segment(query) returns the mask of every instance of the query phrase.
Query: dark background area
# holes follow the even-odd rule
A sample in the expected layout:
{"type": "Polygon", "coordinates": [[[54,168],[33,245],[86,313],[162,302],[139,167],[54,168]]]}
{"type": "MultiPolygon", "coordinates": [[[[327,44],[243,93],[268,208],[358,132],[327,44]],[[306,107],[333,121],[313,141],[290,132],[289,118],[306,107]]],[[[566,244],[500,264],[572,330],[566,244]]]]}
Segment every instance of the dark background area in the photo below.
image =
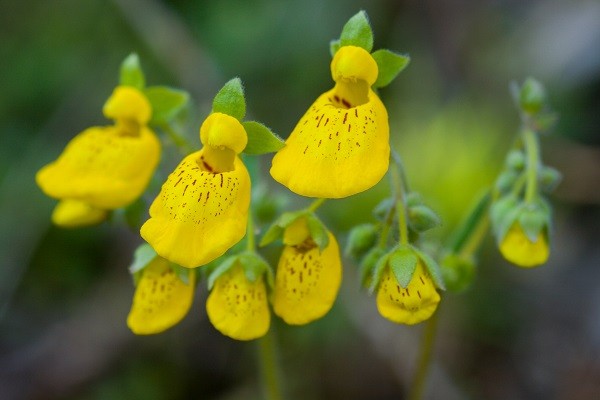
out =
{"type": "MultiPolygon", "coordinates": [[[[160,335],[136,338],[124,324],[134,290],[127,268],[140,235],[115,222],[78,230],[60,230],[49,223],[55,201],[44,196],[34,183],[35,171],[57,157],[68,140],[88,126],[108,123],[101,114],[102,105],[117,83],[119,63],[131,52],[138,52],[149,84],[167,84],[190,91],[193,101],[188,137],[199,146],[197,131],[215,93],[228,79],[239,75],[244,82],[250,117],[265,123],[285,138],[313,100],[331,86],[329,40],[337,38],[345,21],[362,8],[368,12],[375,34],[375,49],[386,48],[410,54],[412,63],[381,95],[390,116],[392,142],[403,158],[411,183],[441,215],[445,225],[431,233],[431,240],[447,236],[482,188],[493,183],[520,122],[508,91],[509,81],[534,76],[546,85],[552,106],[560,115],[560,122],[542,142],[543,162],[561,170],[565,178],[551,199],[555,209],[551,256],[547,265],[532,270],[518,269],[501,259],[490,236],[481,252],[477,278],[467,293],[444,295],[439,311],[440,323],[427,395],[431,399],[600,399],[600,48],[600,2],[594,1],[551,0],[547,1],[487,0],[258,1],[60,0],[4,1],[0,7],[0,399],[260,399],[256,343],[236,342],[220,335],[208,322],[204,308],[207,290],[203,281],[189,315],[181,324],[160,335]]],[[[290,327],[273,318],[289,399],[402,399],[411,380],[422,327],[396,326],[378,315],[373,297],[360,290],[355,265],[345,259],[342,289],[333,310],[324,318],[305,327],[290,327]]],[[[349,227],[372,219],[371,209],[388,191],[385,182],[364,194],[326,204],[319,212],[343,246],[349,227]]],[[[155,191],[180,155],[167,145],[160,173],[151,187],[155,191]]],[[[264,175],[273,191],[288,192],[264,175]]],[[[290,195],[292,208],[307,202],[290,195]]],[[[270,156],[262,157],[266,171],[270,156]]]]}

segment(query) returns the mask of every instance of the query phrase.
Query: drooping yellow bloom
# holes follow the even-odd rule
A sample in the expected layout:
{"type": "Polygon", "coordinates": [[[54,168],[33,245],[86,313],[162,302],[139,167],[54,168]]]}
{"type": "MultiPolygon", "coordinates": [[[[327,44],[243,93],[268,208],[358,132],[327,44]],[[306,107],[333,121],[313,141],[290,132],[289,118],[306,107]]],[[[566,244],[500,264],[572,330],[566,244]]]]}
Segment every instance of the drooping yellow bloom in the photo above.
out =
{"type": "Polygon", "coordinates": [[[301,119],[286,141],[286,146],[274,156],[270,173],[274,179],[287,187],[292,191],[303,196],[326,198],[342,198],[367,190],[379,182],[388,169],[390,148],[388,117],[386,109],[371,87],[378,77],[378,67],[372,56],[363,48],[352,46],[343,46],[336,53],[331,64],[332,77],[336,83],[333,89],[320,96],[301,119]]]}
{"type": "Polygon", "coordinates": [[[541,231],[538,235],[536,241],[531,241],[518,223],[514,223],[503,238],[500,244],[500,250],[503,256],[509,261],[521,267],[534,267],[545,263],[549,256],[549,247],[545,232],[541,231]]]}
{"type": "Polygon", "coordinates": [[[163,185],[161,191],[150,207],[150,217],[141,228],[141,235],[155,250],[159,255],[180,265],[191,268],[207,264],[223,254],[245,236],[250,198],[250,180],[248,172],[238,155],[247,145],[247,135],[241,123],[233,117],[220,113],[213,113],[204,122],[199,132],[204,148],[187,156],[171,174],[163,185]]]}
{"type": "Polygon", "coordinates": [[[169,261],[157,256],[142,272],[142,277],[137,285],[131,309],[127,319],[127,325],[135,334],[142,335],[159,333],[173,326],[182,320],[188,312],[191,306],[194,294],[195,284],[195,275],[192,270],[188,271],[189,283],[184,283],[170,266],[169,261]]]}
{"type": "Polygon", "coordinates": [[[111,126],[89,128],[72,139],[58,159],[42,168],[36,175],[37,184],[48,196],[61,200],[53,217],[53,222],[63,226],[76,226],[99,222],[106,211],[126,206],[138,198],[146,187],[159,161],[161,149],[159,141],[156,136],[146,125],[150,118],[152,110],[150,104],[143,94],[133,87],[118,86],[105,105],[103,110],[106,117],[115,119],[115,125],[111,126]]]}
{"type": "Polygon", "coordinates": [[[440,296],[436,290],[435,285],[432,279],[425,269],[421,260],[419,260],[412,277],[407,287],[403,288],[397,281],[389,266],[386,266],[381,280],[379,286],[377,297],[377,306],[380,314],[384,317],[394,322],[412,325],[423,321],[429,318],[435,311],[440,300],[440,296]]]}
{"type": "Polygon", "coordinates": [[[206,306],[208,316],[213,326],[223,334],[237,340],[251,340],[261,337],[268,331],[270,323],[270,314],[267,302],[267,293],[263,277],[258,277],[255,282],[251,282],[247,277],[242,267],[238,264],[217,279],[214,287],[208,298],[206,306]]]}
{"type": "Polygon", "coordinates": [[[329,242],[326,248],[321,251],[309,235],[305,218],[299,218],[286,228],[284,235],[284,248],[277,267],[273,297],[273,305],[275,314],[279,316],[287,323],[293,325],[305,324],[324,316],[332,307],[340,287],[342,275],[342,269],[338,245],[333,235],[328,232],[329,242]]]}

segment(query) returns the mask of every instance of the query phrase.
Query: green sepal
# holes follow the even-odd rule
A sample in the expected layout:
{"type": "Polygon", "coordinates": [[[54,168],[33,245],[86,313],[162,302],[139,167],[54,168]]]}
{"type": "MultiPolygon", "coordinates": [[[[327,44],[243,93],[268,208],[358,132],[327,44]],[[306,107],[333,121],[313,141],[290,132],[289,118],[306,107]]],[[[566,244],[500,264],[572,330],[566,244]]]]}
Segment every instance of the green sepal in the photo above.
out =
{"type": "Polygon", "coordinates": [[[376,62],[378,67],[378,76],[376,81],[373,86],[379,88],[387,86],[395,79],[397,75],[407,67],[410,62],[410,56],[398,54],[386,49],[381,49],[372,53],[372,56],[376,62]]]}
{"type": "Polygon", "coordinates": [[[241,121],[244,119],[246,112],[246,105],[242,83],[240,78],[233,78],[225,84],[213,99],[213,103],[212,112],[220,112],[231,116],[241,121]]]}
{"type": "Polygon", "coordinates": [[[464,258],[454,253],[448,253],[443,257],[440,265],[442,274],[447,290],[456,293],[462,292],[470,286],[474,280],[476,267],[475,260],[471,257],[464,258]]]}
{"type": "Polygon", "coordinates": [[[437,288],[444,290],[446,289],[445,286],[440,268],[437,262],[430,256],[427,253],[423,252],[413,246],[412,248],[419,257],[423,263],[426,269],[429,273],[431,277],[437,288]]]}
{"type": "Polygon", "coordinates": [[[435,212],[429,207],[423,204],[408,207],[408,214],[409,224],[412,229],[417,232],[424,232],[431,229],[441,225],[441,220],[437,213],[435,212]]]}
{"type": "Polygon", "coordinates": [[[386,267],[388,266],[388,261],[390,257],[394,250],[386,253],[380,256],[377,260],[373,267],[372,280],[369,286],[369,293],[374,293],[378,287],[386,267]]]}
{"type": "Polygon", "coordinates": [[[169,264],[171,268],[182,282],[187,285],[191,284],[190,283],[190,277],[197,272],[195,268],[189,268],[183,267],[177,264],[170,262],[169,264]]]}
{"type": "Polygon", "coordinates": [[[548,226],[550,216],[545,208],[537,204],[533,204],[522,207],[518,217],[518,222],[523,231],[530,241],[535,242],[540,232],[548,226]]]}
{"type": "Polygon", "coordinates": [[[496,237],[498,244],[502,241],[508,231],[518,217],[522,207],[522,204],[515,196],[509,195],[500,199],[493,203],[490,209],[490,219],[492,224],[492,228],[496,237]]]}
{"type": "Polygon", "coordinates": [[[152,117],[150,123],[152,125],[159,126],[170,123],[177,115],[182,110],[187,106],[190,97],[188,93],[182,90],[173,89],[165,86],[153,86],[145,89],[144,94],[149,101],[152,107],[152,117]]]}
{"type": "Polygon", "coordinates": [[[345,254],[354,258],[355,259],[359,259],[376,244],[378,233],[378,228],[375,224],[367,223],[365,224],[361,224],[353,227],[348,236],[347,245],[345,249],[345,254]]]}
{"type": "Polygon", "coordinates": [[[129,267],[129,271],[133,278],[136,286],[139,281],[141,274],[142,270],[146,267],[158,256],[157,254],[150,244],[146,243],[142,243],[136,250],[135,249],[132,263],[129,267]]]}
{"type": "Polygon", "coordinates": [[[500,193],[504,193],[510,191],[515,184],[521,173],[512,169],[507,169],[509,170],[505,170],[499,175],[494,184],[495,189],[499,191],[500,193]]]}
{"type": "Polygon", "coordinates": [[[331,40],[330,43],[330,53],[332,57],[334,56],[341,46],[341,43],[339,39],[335,39],[337,40],[331,40]]]}
{"type": "Polygon", "coordinates": [[[411,192],[406,195],[406,207],[411,207],[419,205],[423,203],[422,198],[422,196],[417,192],[411,192]]]}
{"type": "Polygon", "coordinates": [[[212,271],[209,275],[207,280],[208,290],[212,290],[213,286],[217,279],[227,272],[235,265],[238,260],[238,255],[228,256],[215,268],[212,271]]]}
{"type": "Polygon", "coordinates": [[[406,288],[410,282],[412,278],[418,262],[418,258],[410,246],[399,246],[389,257],[388,261],[391,269],[398,283],[404,288],[406,288]]]}
{"type": "Polygon", "coordinates": [[[373,34],[366,12],[361,10],[347,21],[342,30],[340,38],[340,46],[355,46],[360,47],[371,53],[373,46],[373,34]]]}
{"type": "Polygon", "coordinates": [[[329,241],[328,232],[324,224],[320,221],[316,215],[312,213],[308,213],[306,221],[307,225],[310,235],[313,240],[319,247],[320,251],[323,251],[329,245],[329,241]]]}
{"type": "Polygon", "coordinates": [[[264,125],[255,121],[248,121],[242,123],[249,139],[246,147],[243,152],[246,154],[254,155],[258,155],[276,152],[285,146],[285,142],[277,135],[264,125]]]}
{"type": "Polygon", "coordinates": [[[145,77],[139,61],[139,57],[136,53],[132,53],[127,56],[121,64],[120,69],[120,76],[119,81],[120,85],[126,86],[130,86],[142,90],[145,86],[145,77]]]}
{"type": "Polygon", "coordinates": [[[254,252],[250,251],[245,251],[238,255],[238,260],[244,269],[244,272],[248,280],[254,283],[266,273],[267,283],[271,290],[274,286],[274,278],[272,270],[269,265],[261,256],[254,252]]]}
{"type": "Polygon", "coordinates": [[[385,250],[379,247],[374,247],[364,256],[359,266],[359,270],[361,286],[365,288],[370,288],[374,280],[374,272],[375,266],[378,261],[386,252],[385,250]]]}
{"type": "Polygon", "coordinates": [[[302,216],[307,214],[307,210],[298,210],[296,211],[283,213],[267,230],[261,239],[259,246],[262,247],[268,245],[282,236],[285,228],[302,216]]]}
{"type": "Polygon", "coordinates": [[[520,88],[519,97],[519,105],[523,111],[529,114],[536,114],[544,107],[546,100],[546,95],[544,86],[534,78],[528,77],[520,88]]]}

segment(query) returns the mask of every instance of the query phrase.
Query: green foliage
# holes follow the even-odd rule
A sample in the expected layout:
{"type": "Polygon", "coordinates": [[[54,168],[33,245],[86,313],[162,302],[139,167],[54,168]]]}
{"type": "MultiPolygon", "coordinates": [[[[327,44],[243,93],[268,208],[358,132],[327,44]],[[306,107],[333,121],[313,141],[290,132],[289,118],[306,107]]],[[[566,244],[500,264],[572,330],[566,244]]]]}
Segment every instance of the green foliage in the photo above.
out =
{"type": "Polygon", "coordinates": [[[360,11],[348,20],[344,27],[343,27],[339,42],[340,46],[349,46],[349,45],[361,47],[370,53],[373,47],[373,34],[367,15],[364,11],[360,11]]]}
{"type": "Polygon", "coordinates": [[[240,78],[233,78],[225,84],[213,99],[213,104],[212,111],[226,114],[236,118],[240,121],[244,119],[246,112],[246,105],[242,83],[240,78]]]}
{"type": "Polygon", "coordinates": [[[507,195],[492,203],[490,210],[490,218],[493,230],[498,242],[502,240],[510,228],[517,218],[520,210],[521,204],[519,200],[514,195],[507,195]]]}
{"type": "Polygon", "coordinates": [[[212,290],[214,284],[218,278],[227,272],[235,265],[238,260],[238,256],[237,255],[231,256],[224,258],[222,262],[213,269],[209,275],[207,281],[208,290],[212,290]]]}
{"type": "Polygon", "coordinates": [[[275,152],[279,150],[285,146],[284,141],[267,127],[259,122],[253,121],[249,121],[245,122],[242,122],[248,137],[248,142],[246,147],[243,152],[250,155],[258,155],[275,152]]]}
{"type": "Polygon", "coordinates": [[[374,246],[377,240],[379,228],[373,224],[368,223],[355,226],[349,233],[345,254],[350,256],[355,259],[359,259],[374,246]]]}
{"type": "Polygon", "coordinates": [[[410,61],[410,56],[398,54],[386,49],[381,49],[371,53],[376,62],[378,67],[378,77],[373,86],[378,88],[388,86],[395,78],[395,77],[407,67],[410,61]]]}
{"type": "Polygon", "coordinates": [[[445,286],[441,271],[439,266],[437,262],[430,256],[426,253],[421,251],[413,246],[412,248],[419,257],[423,263],[426,269],[429,273],[431,275],[432,279],[436,286],[440,289],[445,290],[445,286]]]}
{"type": "Polygon", "coordinates": [[[131,86],[141,90],[145,87],[145,77],[139,61],[139,57],[135,53],[131,53],[122,63],[120,69],[120,80],[119,78],[120,85],[131,86]]]}
{"type": "Polygon", "coordinates": [[[137,284],[141,276],[142,270],[146,267],[158,256],[154,249],[147,243],[143,243],[135,250],[132,264],[129,267],[129,271],[132,275],[134,279],[134,283],[137,284]]]}
{"type": "Polygon", "coordinates": [[[374,247],[364,256],[359,266],[360,280],[362,287],[366,287],[372,292],[373,290],[372,285],[377,285],[380,279],[374,279],[374,274],[376,265],[381,258],[385,255],[385,250],[379,247],[374,247]]]}
{"type": "Polygon", "coordinates": [[[549,212],[541,203],[538,202],[533,204],[529,204],[522,207],[518,216],[518,222],[519,224],[530,241],[535,242],[540,232],[548,226],[550,217],[549,212]]]}
{"type": "Polygon", "coordinates": [[[557,170],[551,167],[543,166],[539,173],[539,181],[541,185],[543,190],[547,193],[554,191],[554,190],[562,180],[562,174],[557,170]]]}
{"type": "Polygon", "coordinates": [[[328,232],[323,223],[318,219],[314,213],[307,213],[307,224],[311,237],[318,246],[322,252],[329,244],[328,232]]]}
{"type": "Polygon", "coordinates": [[[408,208],[408,217],[409,225],[414,231],[419,232],[424,232],[431,229],[441,225],[441,220],[437,213],[435,212],[429,207],[423,204],[418,204],[408,208]]]}
{"type": "Polygon", "coordinates": [[[159,126],[170,123],[177,115],[182,110],[188,105],[189,99],[189,94],[182,90],[173,89],[165,86],[155,86],[144,89],[144,93],[152,107],[152,118],[150,122],[151,125],[159,126]]]}

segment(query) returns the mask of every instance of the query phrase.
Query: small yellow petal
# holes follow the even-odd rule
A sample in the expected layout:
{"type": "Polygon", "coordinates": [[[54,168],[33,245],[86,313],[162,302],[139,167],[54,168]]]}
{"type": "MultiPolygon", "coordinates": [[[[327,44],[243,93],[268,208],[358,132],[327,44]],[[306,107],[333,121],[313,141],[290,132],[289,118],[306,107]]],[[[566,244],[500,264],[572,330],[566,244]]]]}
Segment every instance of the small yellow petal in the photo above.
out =
{"type": "Polygon", "coordinates": [[[52,222],[60,227],[71,228],[93,225],[101,222],[107,217],[107,211],[102,209],[95,208],[84,202],[76,200],[65,199],[59,202],[52,214],[52,222]]]}
{"type": "Polygon", "coordinates": [[[60,199],[74,199],[82,201],[94,207],[104,209],[113,209],[126,206],[138,198],[146,187],[159,161],[161,148],[156,135],[146,127],[139,130],[139,136],[123,135],[116,126],[89,128],[72,139],[58,159],[42,168],[36,175],[36,180],[41,189],[49,196],[60,199]]]}
{"type": "Polygon", "coordinates": [[[250,199],[250,180],[248,172],[240,158],[236,156],[234,162],[234,169],[228,172],[212,173],[204,168],[203,149],[187,156],[171,174],[163,185],[161,191],[150,207],[150,217],[141,228],[141,235],[155,250],[161,256],[180,265],[191,268],[207,264],[223,254],[245,236],[250,199]]]}
{"type": "Polygon", "coordinates": [[[219,148],[226,148],[231,150],[238,154],[242,152],[246,146],[248,140],[246,131],[240,122],[235,118],[226,114],[216,112],[209,115],[203,123],[200,129],[200,135],[201,141],[204,145],[219,148]]]}
{"type": "Polygon", "coordinates": [[[440,300],[440,297],[431,278],[424,268],[421,261],[419,260],[411,280],[406,288],[402,288],[396,279],[389,266],[385,270],[380,282],[377,297],[377,306],[380,314],[384,317],[394,322],[412,325],[423,321],[429,318],[435,311],[440,300]]]}
{"type": "Polygon", "coordinates": [[[159,333],[173,326],[182,320],[188,312],[193,300],[195,285],[195,274],[190,270],[188,275],[189,284],[184,283],[171,268],[167,260],[157,257],[142,271],[142,275],[135,292],[131,309],[127,319],[128,326],[135,334],[142,335],[159,333]]]}
{"type": "Polygon", "coordinates": [[[248,280],[241,266],[237,265],[216,280],[214,287],[208,298],[206,306],[208,316],[213,326],[223,334],[237,340],[251,340],[261,337],[268,331],[270,323],[270,313],[268,308],[266,288],[262,276],[254,282],[248,280]]]}
{"type": "Polygon", "coordinates": [[[343,198],[367,190],[379,182],[388,169],[390,148],[389,143],[389,129],[387,112],[380,100],[371,89],[367,89],[366,102],[358,105],[352,104],[345,98],[339,96],[349,96],[347,86],[338,83],[335,88],[320,96],[298,123],[286,142],[286,146],[274,156],[270,172],[273,178],[295,193],[309,197],[332,198],[343,198]]]}
{"type": "Polygon", "coordinates": [[[360,47],[354,46],[343,46],[337,51],[332,60],[331,65],[331,73],[335,82],[344,81],[355,82],[359,80],[365,81],[370,86],[376,82],[378,75],[378,67],[376,62],[369,52],[360,47]]]}
{"type": "Polygon", "coordinates": [[[540,232],[535,242],[533,242],[528,238],[519,224],[515,223],[509,230],[500,244],[500,250],[503,256],[509,261],[521,267],[534,267],[545,263],[549,256],[549,248],[545,232],[540,232]]]}
{"type": "Polygon", "coordinates": [[[140,125],[146,125],[150,120],[152,113],[152,108],[147,98],[138,89],[128,86],[117,86],[110,97],[104,105],[103,110],[104,115],[108,118],[116,120],[126,120],[134,122],[140,125]]]}
{"type": "Polygon", "coordinates": [[[310,248],[299,246],[285,246],[278,265],[276,274],[273,301],[274,312],[288,324],[297,325],[308,323],[324,316],[332,307],[340,287],[342,276],[342,269],[338,245],[333,235],[329,232],[329,245],[321,252],[318,246],[314,245],[310,248]]]}

